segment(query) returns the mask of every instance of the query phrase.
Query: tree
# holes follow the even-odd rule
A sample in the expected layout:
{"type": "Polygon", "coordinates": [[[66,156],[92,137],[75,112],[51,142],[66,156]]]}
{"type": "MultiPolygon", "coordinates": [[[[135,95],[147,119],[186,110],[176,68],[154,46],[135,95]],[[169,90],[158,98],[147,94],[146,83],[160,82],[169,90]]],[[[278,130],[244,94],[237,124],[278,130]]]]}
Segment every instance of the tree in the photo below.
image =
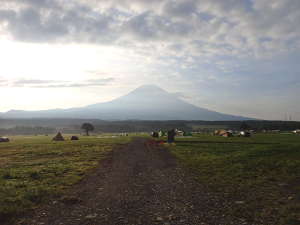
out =
{"type": "Polygon", "coordinates": [[[251,128],[246,122],[242,122],[241,126],[240,127],[241,130],[249,130],[251,128]]]}
{"type": "Polygon", "coordinates": [[[89,136],[89,131],[93,131],[94,130],[94,126],[92,124],[88,123],[83,123],[81,127],[81,129],[85,130],[87,136],[89,136]]]}

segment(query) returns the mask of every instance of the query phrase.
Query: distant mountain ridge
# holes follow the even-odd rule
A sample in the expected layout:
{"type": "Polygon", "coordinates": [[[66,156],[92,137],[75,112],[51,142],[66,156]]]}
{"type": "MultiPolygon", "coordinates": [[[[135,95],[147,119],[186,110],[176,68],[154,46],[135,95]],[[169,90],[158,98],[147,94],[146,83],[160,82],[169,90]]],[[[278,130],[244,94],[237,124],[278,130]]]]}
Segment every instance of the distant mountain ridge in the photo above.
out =
{"type": "Polygon", "coordinates": [[[248,120],[252,118],[225,114],[213,111],[190,104],[154,85],[144,85],[134,90],[128,94],[108,102],[94,104],[83,107],[66,109],[56,109],[36,111],[13,110],[0,114],[2,118],[67,118],[90,119],[117,120],[211,120],[209,121],[218,120],[248,120]]]}

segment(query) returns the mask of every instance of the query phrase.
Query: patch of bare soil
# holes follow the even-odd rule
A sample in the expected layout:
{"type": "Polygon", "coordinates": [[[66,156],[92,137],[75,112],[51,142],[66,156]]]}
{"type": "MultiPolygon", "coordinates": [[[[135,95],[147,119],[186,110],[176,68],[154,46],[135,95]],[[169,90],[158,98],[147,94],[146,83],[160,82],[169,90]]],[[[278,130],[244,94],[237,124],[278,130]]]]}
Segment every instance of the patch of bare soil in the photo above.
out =
{"type": "Polygon", "coordinates": [[[147,139],[139,138],[135,138],[132,142],[124,147],[113,150],[109,158],[101,163],[101,164],[92,174],[88,176],[73,188],[69,195],[61,199],[52,201],[46,206],[35,211],[34,215],[29,216],[19,223],[23,225],[125,225],[151,225],[155,224],[172,225],[233,225],[248,224],[245,220],[237,218],[230,218],[224,214],[227,207],[231,207],[229,203],[208,192],[206,188],[200,184],[196,182],[193,178],[177,165],[175,158],[165,149],[147,145],[147,139]]]}

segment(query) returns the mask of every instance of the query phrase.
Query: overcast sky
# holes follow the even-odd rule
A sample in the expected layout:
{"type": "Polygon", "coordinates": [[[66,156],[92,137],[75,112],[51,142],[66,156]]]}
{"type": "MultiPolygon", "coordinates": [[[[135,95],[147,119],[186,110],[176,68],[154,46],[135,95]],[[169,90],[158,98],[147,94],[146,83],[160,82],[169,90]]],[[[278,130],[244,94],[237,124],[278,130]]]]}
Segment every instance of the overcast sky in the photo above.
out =
{"type": "Polygon", "coordinates": [[[143,84],[155,84],[170,92],[175,93],[193,104],[221,112],[258,118],[283,120],[290,116],[294,120],[300,120],[300,0],[294,0],[88,0],[0,0],[0,113],[12,109],[23,109],[27,110],[74,107],[112,100],[143,84]]]}

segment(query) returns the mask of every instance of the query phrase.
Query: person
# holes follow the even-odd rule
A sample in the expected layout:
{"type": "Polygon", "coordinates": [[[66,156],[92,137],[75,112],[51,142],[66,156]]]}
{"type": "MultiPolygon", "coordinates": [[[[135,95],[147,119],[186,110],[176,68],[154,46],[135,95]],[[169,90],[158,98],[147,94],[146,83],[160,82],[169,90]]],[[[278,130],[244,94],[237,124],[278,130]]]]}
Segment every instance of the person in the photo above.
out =
{"type": "Polygon", "coordinates": [[[159,136],[158,132],[153,132],[152,135],[152,137],[156,138],[160,137],[159,136]]]}
{"type": "Polygon", "coordinates": [[[168,143],[174,143],[175,141],[175,137],[176,133],[174,129],[170,130],[168,132],[168,143]]]}

